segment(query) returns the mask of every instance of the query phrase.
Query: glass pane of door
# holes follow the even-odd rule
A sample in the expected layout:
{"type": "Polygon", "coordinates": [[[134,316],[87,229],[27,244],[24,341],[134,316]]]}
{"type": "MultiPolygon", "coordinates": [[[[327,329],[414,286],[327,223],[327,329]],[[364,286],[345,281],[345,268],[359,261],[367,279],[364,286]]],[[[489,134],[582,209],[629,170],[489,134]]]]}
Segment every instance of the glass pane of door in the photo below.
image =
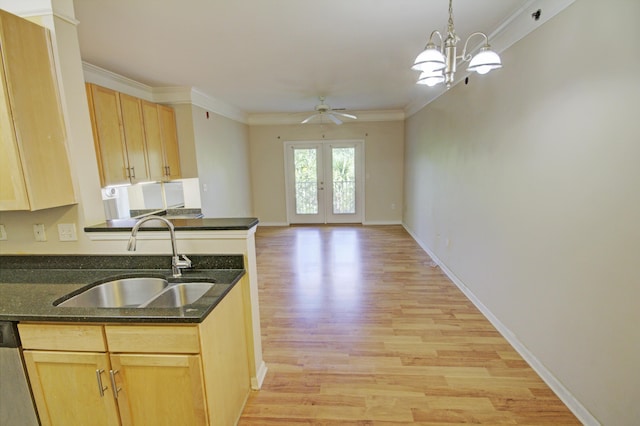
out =
{"type": "Polygon", "coordinates": [[[355,147],[332,147],[331,155],[332,161],[333,207],[333,214],[354,214],[356,211],[356,189],[355,166],[355,147]]]}
{"type": "Polygon", "coordinates": [[[296,141],[284,142],[287,222],[292,223],[306,224],[321,223],[362,223],[364,218],[363,207],[364,181],[363,141],[296,141]]]}
{"type": "Polygon", "coordinates": [[[295,208],[296,214],[302,215],[309,214],[313,215],[318,214],[318,191],[317,154],[318,150],[315,148],[294,148],[294,170],[295,192],[295,208]]]}

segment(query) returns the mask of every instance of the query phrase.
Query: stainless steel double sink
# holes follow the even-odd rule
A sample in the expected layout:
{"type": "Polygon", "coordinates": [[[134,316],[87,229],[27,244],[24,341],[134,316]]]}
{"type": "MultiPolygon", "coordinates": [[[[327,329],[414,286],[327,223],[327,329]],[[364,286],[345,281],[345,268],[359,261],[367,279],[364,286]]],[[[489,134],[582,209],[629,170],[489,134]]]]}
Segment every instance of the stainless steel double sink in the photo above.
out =
{"type": "Polygon", "coordinates": [[[210,289],[216,284],[212,282],[174,282],[170,283],[167,279],[155,277],[133,277],[116,279],[93,286],[63,301],[53,303],[59,307],[120,308],[170,308],[181,307],[195,302],[203,296],[210,289]]]}

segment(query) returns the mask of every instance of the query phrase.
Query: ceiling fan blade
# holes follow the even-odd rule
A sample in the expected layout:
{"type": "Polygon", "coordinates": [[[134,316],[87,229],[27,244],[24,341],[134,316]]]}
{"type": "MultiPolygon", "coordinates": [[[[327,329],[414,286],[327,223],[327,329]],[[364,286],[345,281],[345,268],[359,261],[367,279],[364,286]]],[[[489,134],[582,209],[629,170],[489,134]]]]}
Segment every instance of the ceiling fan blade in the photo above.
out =
{"type": "Polygon", "coordinates": [[[301,124],[305,124],[309,122],[317,116],[320,114],[313,114],[302,121],[301,124]]]}
{"type": "MultiPolygon", "coordinates": [[[[341,116],[344,117],[352,119],[356,119],[358,118],[354,115],[346,113],[338,112],[333,112],[333,113],[341,116]]],[[[333,111],[335,111],[334,109],[333,111]]]]}
{"type": "Polygon", "coordinates": [[[331,120],[337,125],[343,124],[342,123],[342,121],[338,119],[338,118],[333,115],[333,113],[327,113],[326,116],[331,120]]]}

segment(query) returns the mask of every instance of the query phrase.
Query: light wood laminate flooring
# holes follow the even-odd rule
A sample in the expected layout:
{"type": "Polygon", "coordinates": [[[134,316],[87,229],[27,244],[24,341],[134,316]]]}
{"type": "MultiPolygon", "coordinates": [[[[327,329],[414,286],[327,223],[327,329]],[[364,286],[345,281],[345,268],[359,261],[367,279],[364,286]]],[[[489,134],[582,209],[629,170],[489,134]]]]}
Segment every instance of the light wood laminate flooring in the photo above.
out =
{"type": "Polygon", "coordinates": [[[294,226],[290,227],[259,227],[256,236],[256,244],[264,360],[269,368],[261,390],[252,392],[238,425],[395,425],[418,424],[450,425],[467,423],[500,424],[579,424],[578,420],[465,296],[441,271],[401,226],[294,226]]]}

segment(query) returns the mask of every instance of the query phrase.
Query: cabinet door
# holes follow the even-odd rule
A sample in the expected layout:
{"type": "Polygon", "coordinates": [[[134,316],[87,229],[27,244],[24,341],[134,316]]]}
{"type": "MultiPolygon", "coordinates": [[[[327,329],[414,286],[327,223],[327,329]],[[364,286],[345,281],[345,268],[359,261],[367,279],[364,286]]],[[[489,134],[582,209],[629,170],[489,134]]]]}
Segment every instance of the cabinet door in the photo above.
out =
{"type": "Polygon", "coordinates": [[[30,351],[24,351],[24,356],[34,397],[40,418],[43,425],[119,425],[119,420],[117,408],[109,379],[109,360],[106,353],[30,351]],[[99,372],[101,378],[103,394],[101,395],[97,376],[99,372]]]}
{"type": "Polygon", "coordinates": [[[115,354],[111,354],[111,361],[117,386],[121,389],[118,395],[118,403],[123,425],[165,425],[169,426],[180,425],[207,425],[207,417],[202,378],[200,356],[194,355],[115,354]]]}
{"type": "Polygon", "coordinates": [[[175,114],[174,109],[168,106],[162,105],[158,105],[158,110],[159,114],[164,154],[165,164],[167,168],[167,173],[166,173],[168,180],[177,179],[181,177],[179,150],[175,114]]]}
{"type": "Polygon", "coordinates": [[[102,186],[130,183],[129,172],[129,165],[127,159],[127,154],[121,120],[121,112],[118,92],[100,86],[89,84],[87,92],[89,99],[92,125],[97,158],[100,171],[102,186]]]}
{"type": "Polygon", "coordinates": [[[2,153],[0,157],[0,204],[4,210],[11,209],[29,209],[29,200],[27,194],[23,171],[14,130],[8,96],[6,89],[4,69],[0,61],[0,149],[2,153]]]}
{"type": "Polygon", "coordinates": [[[0,210],[37,210],[76,203],[66,144],[66,128],[63,116],[49,35],[45,28],[0,10],[0,65],[2,69],[0,109],[2,164],[0,191],[0,210]],[[11,173],[10,178],[4,178],[9,169],[11,173]]]}
{"type": "Polygon", "coordinates": [[[146,101],[142,101],[143,118],[147,147],[147,152],[150,176],[152,180],[164,180],[166,173],[163,146],[157,104],[146,101]]]}
{"type": "Polygon", "coordinates": [[[119,93],[120,104],[122,116],[122,123],[131,183],[136,183],[150,180],[147,162],[147,150],[145,140],[145,134],[143,126],[143,121],[141,100],[132,96],[121,93],[119,93]]]}
{"type": "Polygon", "coordinates": [[[241,285],[237,283],[234,287],[199,326],[200,330],[204,376],[206,385],[208,408],[211,420],[211,425],[218,426],[232,425],[237,423],[250,390],[249,364],[245,328],[245,313],[243,307],[243,295],[241,285]]]}

